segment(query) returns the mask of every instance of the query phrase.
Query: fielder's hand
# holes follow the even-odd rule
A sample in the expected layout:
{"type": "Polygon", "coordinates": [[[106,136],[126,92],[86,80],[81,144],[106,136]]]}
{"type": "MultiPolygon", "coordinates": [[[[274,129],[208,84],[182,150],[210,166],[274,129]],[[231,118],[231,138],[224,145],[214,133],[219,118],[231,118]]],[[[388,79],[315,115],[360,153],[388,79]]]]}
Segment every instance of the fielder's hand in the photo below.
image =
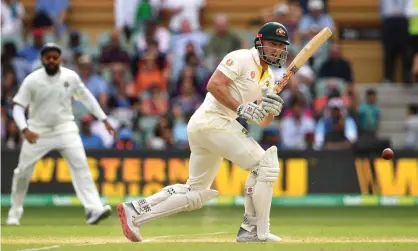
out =
{"type": "Polygon", "coordinates": [[[32,144],[36,143],[38,138],[39,138],[39,135],[37,133],[33,132],[26,128],[21,132],[23,133],[23,137],[31,144],[32,144]]]}
{"type": "Polygon", "coordinates": [[[284,102],[281,97],[276,94],[273,90],[267,88],[263,88],[262,92],[263,94],[262,99],[261,106],[266,112],[275,115],[273,116],[277,116],[281,113],[283,106],[284,102]]]}
{"type": "Polygon", "coordinates": [[[237,110],[237,115],[242,118],[250,122],[253,122],[258,124],[267,116],[267,112],[264,110],[259,106],[251,102],[248,103],[240,105],[237,110]]]}
{"type": "Polygon", "coordinates": [[[104,124],[106,128],[110,135],[111,134],[115,139],[117,136],[117,132],[110,123],[107,119],[103,121],[104,124]]]}

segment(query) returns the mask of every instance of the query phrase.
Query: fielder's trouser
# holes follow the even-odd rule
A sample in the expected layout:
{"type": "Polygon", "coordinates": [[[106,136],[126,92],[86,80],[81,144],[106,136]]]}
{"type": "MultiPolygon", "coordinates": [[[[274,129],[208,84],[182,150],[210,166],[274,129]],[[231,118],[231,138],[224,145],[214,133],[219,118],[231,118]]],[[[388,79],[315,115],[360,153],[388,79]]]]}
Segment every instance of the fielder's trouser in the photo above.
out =
{"type": "Polygon", "coordinates": [[[187,184],[196,189],[209,189],[219,169],[221,163],[224,158],[246,170],[251,170],[258,167],[258,164],[265,152],[257,142],[251,137],[243,126],[235,120],[229,120],[224,118],[207,115],[203,116],[201,112],[197,112],[191,119],[188,126],[188,137],[191,150],[191,154],[189,164],[189,177],[187,184]]]}
{"type": "Polygon", "coordinates": [[[14,172],[12,183],[12,192],[11,199],[12,209],[21,209],[23,206],[23,202],[27,192],[30,181],[36,162],[49,152],[53,150],[58,150],[63,158],[67,161],[72,179],[73,186],[78,197],[81,202],[87,210],[99,210],[103,208],[98,192],[96,188],[89,169],[85,152],[80,136],[77,132],[70,132],[51,135],[41,135],[36,144],[31,144],[24,140],[20,153],[18,165],[14,172]]]}

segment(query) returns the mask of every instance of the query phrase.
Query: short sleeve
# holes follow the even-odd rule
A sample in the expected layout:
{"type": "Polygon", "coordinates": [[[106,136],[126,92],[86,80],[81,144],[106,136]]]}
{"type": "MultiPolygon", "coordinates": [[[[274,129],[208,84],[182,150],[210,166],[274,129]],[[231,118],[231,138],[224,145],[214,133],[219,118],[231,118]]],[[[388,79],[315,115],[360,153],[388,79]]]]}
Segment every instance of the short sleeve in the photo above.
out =
{"type": "Polygon", "coordinates": [[[237,52],[233,52],[226,55],[218,66],[217,69],[222,72],[222,73],[233,81],[237,79],[240,75],[241,71],[241,63],[242,63],[236,55],[237,52]]]}
{"type": "Polygon", "coordinates": [[[30,82],[31,81],[28,77],[26,78],[25,78],[18,91],[16,95],[14,96],[13,101],[13,102],[18,104],[24,107],[25,108],[29,105],[31,101],[31,97],[30,82]]]}

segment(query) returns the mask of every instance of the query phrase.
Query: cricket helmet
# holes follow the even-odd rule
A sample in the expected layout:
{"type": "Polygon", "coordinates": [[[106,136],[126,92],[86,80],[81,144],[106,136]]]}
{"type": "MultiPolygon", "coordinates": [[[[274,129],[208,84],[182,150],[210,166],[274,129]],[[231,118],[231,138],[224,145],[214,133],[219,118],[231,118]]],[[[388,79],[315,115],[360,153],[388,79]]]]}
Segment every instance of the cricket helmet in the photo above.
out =
{"type": "Polygon", "coordinates": [[[255,47],[258,51],[260,55],[261,59],[263,59],[267,64],[281,67],[286,63],[287,57],[287,50],[280,52],[278,58],[274,60],[269,59],[265,53],[263,48],[265,47],[263,43],[265,40],[269,40],[279,42],[285,45],[290,45],[288,34],[288,31],[285,26],[280,23],[276,22],[268,22],[261,27],[258,32],[255,39],[254,44],[255,42],[255,47]]]}

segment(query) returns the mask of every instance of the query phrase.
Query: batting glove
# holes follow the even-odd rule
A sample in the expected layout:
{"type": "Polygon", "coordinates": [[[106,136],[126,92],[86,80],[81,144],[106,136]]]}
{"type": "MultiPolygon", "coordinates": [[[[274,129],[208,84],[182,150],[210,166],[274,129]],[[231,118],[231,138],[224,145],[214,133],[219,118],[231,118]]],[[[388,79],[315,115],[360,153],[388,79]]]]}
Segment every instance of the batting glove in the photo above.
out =
{"type": "Polygon", "coordinates": [[[237,115],[242,118],[250,122],[253,122],[259,124],[267,116],[267,112],[257,105],[255,103],[249,102],[250,103],[242,104],[240,105],[237,110],[237,115]]]}
{"type": "Polygon", "coordinates": [[[283,103],[284,103],[283,99],[270,89],[266,88],[262,90],[263,95],[262,98],[261,106],[266,112],[275,115],[273,116],[278,116],[281,112],[283,107],[283,103]]]}

